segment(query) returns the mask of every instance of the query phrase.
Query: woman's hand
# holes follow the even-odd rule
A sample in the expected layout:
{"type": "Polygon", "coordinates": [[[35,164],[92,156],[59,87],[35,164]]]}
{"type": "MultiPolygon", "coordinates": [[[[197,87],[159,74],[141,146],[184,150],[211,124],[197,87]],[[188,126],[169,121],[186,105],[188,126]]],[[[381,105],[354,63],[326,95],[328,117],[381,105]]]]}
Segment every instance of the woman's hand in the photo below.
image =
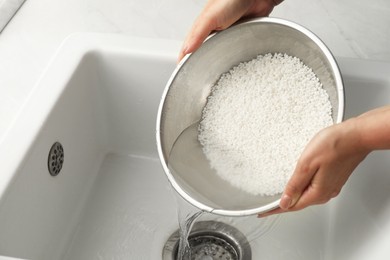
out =
{"type": "Polygon", "coordinates": [[[185,40],[179,55],[178,60],[179,61],[187,54],[193,52],[200,47],[203,42],[212,31],[219,31],[227,28],[243,17],[251,17],[268,16],[276,5],[282,2],[284,0],[209,0],[201,13],[194,23],[190,31],[185,40]]]}
{"type": "Polygon", "coordinates": [[[311,205],[322,204],[337,196],[353,171],[364,159],[372,150],[390,149],[390,106],[386,106],[369,111],[359,116],[321,130],[307,145],[297,163],[295,170],[284,191],[278,208],[266,213],[258,215],[263,217],[279,213],[301,210],[311,205]]]}

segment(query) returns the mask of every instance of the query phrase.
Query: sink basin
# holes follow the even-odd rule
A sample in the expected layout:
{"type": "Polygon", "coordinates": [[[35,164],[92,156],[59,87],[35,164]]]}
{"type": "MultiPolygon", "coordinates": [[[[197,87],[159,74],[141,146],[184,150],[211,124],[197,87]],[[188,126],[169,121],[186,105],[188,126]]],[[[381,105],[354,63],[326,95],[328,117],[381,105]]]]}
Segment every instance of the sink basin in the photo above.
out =
{"type": "MultiPolygon", "coordinates": [[[[165,242],[178,228],[178,206],[193,210],[190,206],[180,202],[167,181],[159,160],[155,143],[155,125],[157,110],[164,87],[173,70],[180,43],[174,41],[134,38],[120,35],[76,34],[67,39],[53,59],[17,118],[1,142],[0,151],[0,255],[12,259],[161,259],[165,242]],[[53,160],[60,164],[56,156],[63,150],[63,165],[57,165],[55,175],[48,172],[53,160]],[[52,145],[58,142],[63,147],[49,156],[52,145]]],[[[242,218],[229,218],[210,215],[206,217],[233,224],[249,237],[253,259],[385,259],[390,253],[390,173],[389,152],[374,152],[356,170],[338,198],[325,205],[311,207],[299,212],[263,219],[253,216],[242,218]]],[[[350,117],[375,107],[390,103],[389,63],[338,58],[346,87],[346,116],[350,117]]]]}

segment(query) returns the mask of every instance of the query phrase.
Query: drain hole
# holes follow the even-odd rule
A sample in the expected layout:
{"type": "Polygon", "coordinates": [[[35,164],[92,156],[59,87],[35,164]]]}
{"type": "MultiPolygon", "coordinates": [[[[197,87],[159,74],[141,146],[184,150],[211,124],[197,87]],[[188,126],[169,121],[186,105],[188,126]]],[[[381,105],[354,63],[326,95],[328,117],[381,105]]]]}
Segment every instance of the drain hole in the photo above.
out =
{"type": "MultiPolygon", "coordinates": [[[[195,236],[190,237],[188,241],[191,249],[191,254],[193,259],[216,259],[237,260],[241,258],[235,244],[231,241],[227,241],[226,237],[219,237],[219,233],[214,233],[201,235],[199,234],[195,236]]],[[[175,255],[179,254],[177,253],[178,249],[176,249],[175,255]]]]}
{"type": "Polygon", "coordinates": [[[48,168],[50,175],[55,176],[57,176],[60,172],[62,168],[64,160],[64,152],[63,147],[60,142],[55,142],[52,146],[49,152],[48,159],[48,168]]]}
{"type": "MultiPolygon", "coordinates": [[[[251,249],[249,243],[244,235],[240,231],[233,227],[222,222],[210,221],[203,221],[201,222],[196,222],[193,227],[188,240],[191,250],[191,260],[212,260],[216,259],[221,260],[251,260],[251,249]]],[[[177,260],[178,248],[180,236],[178,230],[170,236],[163,249],[163,260],[177,260]]]]}

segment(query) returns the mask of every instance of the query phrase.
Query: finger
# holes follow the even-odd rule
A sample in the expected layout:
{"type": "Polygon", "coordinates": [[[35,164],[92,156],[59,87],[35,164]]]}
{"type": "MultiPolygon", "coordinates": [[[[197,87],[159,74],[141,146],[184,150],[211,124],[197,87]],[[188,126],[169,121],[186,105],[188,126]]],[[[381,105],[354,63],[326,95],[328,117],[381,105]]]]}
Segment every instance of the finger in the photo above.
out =
{"type": "Polygon", "coordinates": [[[203,42],[216,27],[216,23],[213,19],[213,18],[207,15],[203,14],[197,18],[189,33],[184,42],[180,52],[179,55],[178,60],[180,61],[185,55],[193,52],[200,47],[200,46],[203,42]]]}
{"type": "Polygon", "coordinates": [[[285,213],[286,211],[278,207],[278,208],[272,210],[267,212],[258,214],[257,218],[258,216],[258,218],[262,218],[277,214],[285,213]]]}
{"type": "Polygon", "coordinates": [[[301,210],[309,206],[322,204],[326,203],[332,198],[331,194],[326,194],[319,189],[318,188],[314,188],[311,184],[302,194],[296,203],[293,207],[289,208],[289,211],[296,211],[301,210]]]}
{"type": "Polygon", "coordinates": [[[293,207],[289,208],[289,210],[300,210],[309,206],[327,203],[330,200],[335,197],[340,193],[341,189],[345,182],[345,180],[336,178],[332,175],[330,179],[328,174],[324,172],[320,169],[312,179],[310,183],[301,195],[298,200],[293,207]]]}
{"type": "Polygon", "coordinates": [[[223,30],[227,28],[237,21],[244,15],[248,8],[247,2],[227,2],[224,0],[222,1],[209,1],[206,5],[199,17],[195,20],[194,24],[191,29],[185,40],[181,50],[179,54],[179,60],[181,60],[185,55],[195,51],[197,49],[198,49],[205,39],[209,36],[211,32],[216,31],[223,30]]]}
{"type": "Polygon", "coordinates": [[[301,196],[310,184],[318,169],[317,167],[309,166],[303,166],[302,161],[306,161],[304,159],[300,159],[294,172],[292,176],[288,182],[282,195],[281,200],[279,205],[281,209],[286,210],[294,206],[297,202],[301,196]]]}

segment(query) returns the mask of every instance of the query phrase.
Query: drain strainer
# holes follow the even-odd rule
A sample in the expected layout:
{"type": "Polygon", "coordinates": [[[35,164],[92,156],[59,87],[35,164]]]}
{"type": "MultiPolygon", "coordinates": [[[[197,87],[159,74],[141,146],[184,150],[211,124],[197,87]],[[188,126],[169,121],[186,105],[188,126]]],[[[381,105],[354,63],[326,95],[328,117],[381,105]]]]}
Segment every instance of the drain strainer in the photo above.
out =
{"type": "MultiPolygon", "coordinates": [[[[245,236],[240,231],[233,227],[222,222],[210,221],[203,221],[195,223],[189,236],[188,240],[191,250],[191,260],[251,260],[251,248],[245,236]]],[[[163,260],[177,260],[178,248],[180,236],[179,231],[172,234],[166,243],[163,250],[163,260]]]]}
{"type": "Polygon", "coordinates": [[[204,235],[199,235],[195,237],[189,238],[189,244],[191,248],[191,253],[194,259],[202,259],[206,260],[217,259],[232,260],[239,259],[239,255],[236,249],[230,242],[223,238],[216,236],[216,234],[202,234],[204,235]]]}
{"type": "Polygon", "coordinates": [[[49,152],[48,159],[48,168],[50,175],[55,176],[59,174],[62,168],[64,160],[64,152],[63,147],[60,142],[55,142],[52,146],[49,152]]]}

